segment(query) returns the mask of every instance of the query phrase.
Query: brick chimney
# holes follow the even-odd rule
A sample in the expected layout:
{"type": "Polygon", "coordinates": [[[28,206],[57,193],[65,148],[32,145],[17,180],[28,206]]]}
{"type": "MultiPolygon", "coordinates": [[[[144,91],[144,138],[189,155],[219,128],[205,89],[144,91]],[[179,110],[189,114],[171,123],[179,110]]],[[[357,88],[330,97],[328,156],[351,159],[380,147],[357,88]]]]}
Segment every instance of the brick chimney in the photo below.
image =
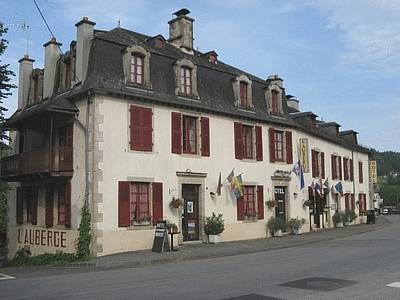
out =
{"type": "Polygon", "coordinates": [[[194,19],[187,16],[190,12],[188,9],[183,8],[173,14],[177,17],[168,22],[169,26],[169,32],[170,36],[168,41],[173,45],[182,50],[188,53],[193,54],[193,25],[194,19]]]}
{"type": "Polygon", "coordinates": [[[55,38],[52,38],[51,40],[43,45],[45,48],[45,60],[44,68],[43,91],[43,99],[49,97],[53,94],[54,90],[55,76],[56,74],[57,62],[60,56],[60,52],[59,48],[62,44],[57,42],[55,38]]]}
{"type": "Polygon", "coordinates": [[[89,20],[88,17],[83,17],[83,19],[74,25],[77,27],[77,33],[76,56],[76,80],[79,81],[84,82],[87,72],[89,56],[90,49],[92,40],[94,36],[94,27],[96,23],[89,20]]]}
{"type": "Polygon", "coordinates": [[[26,106],[28,99],[28,95],[30,83],[30,77],[32,73],[34,60],[30,59],[28,55],[26,55],[18,61],[19,63],[19,83],[18,88],[19,86],[18,93],[18,109],[21,109],[26,106]]]}

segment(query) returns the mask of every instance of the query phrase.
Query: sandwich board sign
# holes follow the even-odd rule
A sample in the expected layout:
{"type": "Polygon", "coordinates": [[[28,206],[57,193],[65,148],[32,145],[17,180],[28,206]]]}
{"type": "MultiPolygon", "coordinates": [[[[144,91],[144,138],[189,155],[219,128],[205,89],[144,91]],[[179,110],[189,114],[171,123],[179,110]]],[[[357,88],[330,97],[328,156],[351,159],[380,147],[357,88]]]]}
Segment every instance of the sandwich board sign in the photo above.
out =
{"type": "Polygon", "coordinates": [[[166,221],[161,221],[156,223],[155,234],[153,243],[152,252],[156,252],[160,253],[164,251],[164,247],[167,250],[169,250],[169,243],[167,233],[166,221]]]}

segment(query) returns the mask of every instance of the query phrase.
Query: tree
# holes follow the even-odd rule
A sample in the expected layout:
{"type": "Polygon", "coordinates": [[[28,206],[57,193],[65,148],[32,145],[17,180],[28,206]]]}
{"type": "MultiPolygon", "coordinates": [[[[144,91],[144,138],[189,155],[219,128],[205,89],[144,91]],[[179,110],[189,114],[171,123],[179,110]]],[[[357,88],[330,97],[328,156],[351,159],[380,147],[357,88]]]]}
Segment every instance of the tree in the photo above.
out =
{"type": "Polygon", "coordinates": [[[15,76],[14,72],[8,69],[9,64],[2,64],[1,56],[5,51],[8,45],[8,41],[2,37],[8,30],[0,20],[0,141],[2,144],[5,140],[9,140],[9,137],[4,129],[2,125],[4,124],[5,120],[5,113],[7,110],[3,105],[3,100],[12,95],[11,90],[17,86],[11,83],[11,76],[15,76]]]}

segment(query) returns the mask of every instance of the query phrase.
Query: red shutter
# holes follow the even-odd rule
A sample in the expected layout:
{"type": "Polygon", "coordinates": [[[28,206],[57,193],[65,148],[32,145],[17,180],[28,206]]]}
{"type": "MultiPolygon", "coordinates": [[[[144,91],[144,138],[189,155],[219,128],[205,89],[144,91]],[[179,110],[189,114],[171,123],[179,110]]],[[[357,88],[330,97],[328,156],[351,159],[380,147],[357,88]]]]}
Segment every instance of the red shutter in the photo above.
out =
{"type": "Polygon", "coordinates": [[[315,178],[317,177],[317,160],[318,160],[317,156],[317,152],[315,150],[311,150],[312,166],[312,177],[315,178]]]}
{"type": "Polygon", "coordinates": [[[258,219],[264,220],[264,200],[263,187],[262,185],[258,185],[257,188],[257,205],[258,211],[257,209],[258,215],[258,219]]]}
{"type": "Polygon", "coordinates": [[[363,198],[362,194],[358,194],[359,211],[360,213],[363,212],[363,198]]]}
{"type": "Polygon", "coordinates": [[[345,209],[346,211],[349,210],[349,203],[350,205],[349,200],[349,194],[345,194],[345,209]]]}
{"type": "Polygon", "coordinates": [[[259,161],[263,161],[263,152],[262,135],[262,127],[260,126],[255,126],[256,144],[256,160],[259,161]]]}
{"type": "Polygon", "coordinates": [[[54,192],[53,185],[49,185],[46,187],[45,210],[45,221],[46,227],[52,227],[53,225],[54,213],[54,201],[53,196],[54,198],[54,192]]]}
{"type": "Polygon", "coordinates": [[[354,172],[353,159],[350,159],[350,181],[353,181],[354,179],[354,172]]]}
{"type": "Polygon", "coordinates": [[[325,163],[324,156],[324,152],[321,152],[321,178],[324,179],[325,179],[325,163]]]}
{"type": "Polygon", "coordinates": [[[343,167],[344,173],[344,180],[348,180],[349,179],[348,176],[348,163],[347,165],[348,160],[347,158],[343,158],[343,163],[344,169],[343,167]]]}
{"type": "Polygon", "coordinates": [[[355,198],[354,194],[351,194],[351,210],[354,210],[355,208],[355,198]]]}
{"type": "Polygon", "coordinates": [[[30,188],[30,198],[29,200],[32,207],[32,211],[31,222],[32,225],[37,225],[37,221],[38,203],[38,188],[37,186],[30,188]]]}
{"type": "Polygon", "coordinates": [[[291,131],[287,131],[285,135],[286,135],[286,159],[288,164],[292,164],[293,162],[292,142],[292,133],[291,131]]]}
{"type": "Polygon", "coordinates": [[[131,106],[130,111],[130,140],[131,150],[141,150],[142,139],[141,132],[141,108],[136,106],[131,106]]]}
{"type": "Polygon", "coordinates": [[[275,162],[275,135],[274,128],[269,128],[269,146],[270,162],[275,162]]]}
{"type": "Polygon", "coordinates": [[[234,131],[235,149],[235,158],[241,160],[243,157],[243,151],[242,128],[242,124],[238,122],[234,122],[234,131]]]}
{"type": "Polygon", "coordinates": [[[204,156],[210,156],[210,145],[209,126],[209,118],[206,117],[202,117],[201,120],[201,155],[204,156]]]}
{"type": "Polygon", "coordinates": [[[244,212],[244,200],[242,195],[241,197],[237,199],[237,220],[243,220],[245,219],[244,212]]]}
{"type": "Polygon", "coordinates": [[[142,145],[142,150],[147,151],[152,151],[153,143],[152,139],[153,133],[152,121],[153,117],[152,109],[150,108],[141,108],[141,117],[142,125],[141,130],[142,128],[141,136],[142,134],[142,140],[143,144],[142,145]]]}
{"type": "Polygon", "coordinates": [[[359,183],[363,183],[363,166],[362,162],[359,162],[359,183]]]}
{"type": "Polygon", "coordinates": [[[341,180],[343,179],[342,168],[342,159],[341,157],[337,158],[339,159],[339,179],[341,180]]]}
{"type": "Polygon", "coordinates": [[[153,221],[153,225],[156,225],[157,221],[159,221],[163,219],[163,186],[161,182],[153,182],[152,185],[152,205],[153,215],[152,219],[153,221]]]}
{"type": "Polygon", "coordinates": [[[65,206],[65,227],[67,228],[71,228],[71,184],[72,183],[68,182],[65,184],[65,188],[64,192],[65,192],[64,196],[65,206]]]}
{"type": "Polygon", "coordinates": [[[181,117],[181,113],[172,112],[171,115],[171,135],[172,139],[171,143],[171,149],[172,153],[179,154],[183,153],[182,152],[182,130],[181,117]]]}
{"type": "Polygon", "coordinates": [[[22,187],[17,187],[16,194],[17,198],[16,199],[16,223],[19,224],[23,224],[23,192],[24,188],[22,187]]]}
{"type": "Polygon", "coordinates": [[[121,227],[129,227],[130,225],[130,182],[128,181],[119,181],[118,184],[118,226],[121,227]]]}
{"type": "Polygon", "coordinates": [[[332,175],[332,179],[336,179],[336,167],[335,156],[333,155],[331,155],[331,167],[332,175]]]}

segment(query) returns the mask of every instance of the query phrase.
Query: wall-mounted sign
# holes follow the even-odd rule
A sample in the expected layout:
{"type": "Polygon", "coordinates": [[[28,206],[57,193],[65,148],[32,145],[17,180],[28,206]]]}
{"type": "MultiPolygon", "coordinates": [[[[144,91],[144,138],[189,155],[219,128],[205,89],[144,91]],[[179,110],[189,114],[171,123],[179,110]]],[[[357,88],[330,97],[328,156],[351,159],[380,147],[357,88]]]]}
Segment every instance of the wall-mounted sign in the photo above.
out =
{"type": "Polygon", "coordinates": [[[283,188],[279,187],[276,187],[274,188],[275,194],[285,194],[285,192],[283,188]]]}
{"type": "Polygon", "coordinates": [[[195,234],[196,232],[196,225],[195,221],[188,221],[188,234],[195,234]]]}
{"type": "Polygon", "coordinates": [[[309,171],[309,159],[308,144],[308,140],[307,138],[303,138],[299,140],[300,144],[300,162],[304,168],[304,173],[308,173],[309,171]]]}
{"type": "Polygon", "coordinates": [[[187,213],[188,213],[192,214],[193,212],[193,201],[188,201],[187,204],[187,213]]]}
{"type": "Polygon", "coordinates": [[[370,161],[370,175],[371,181],[372,183],[376,183],[378,182],[377,177],[377,166],[376,161],[370,161]]]}
{"type": "Polygon", "coordinates": [[[67,240],[66,231],[62,231],[42,229],[24,229],[18,228],[17,243],[25,245],[42,246],[60,248],[66,248],[67,240]]]}

